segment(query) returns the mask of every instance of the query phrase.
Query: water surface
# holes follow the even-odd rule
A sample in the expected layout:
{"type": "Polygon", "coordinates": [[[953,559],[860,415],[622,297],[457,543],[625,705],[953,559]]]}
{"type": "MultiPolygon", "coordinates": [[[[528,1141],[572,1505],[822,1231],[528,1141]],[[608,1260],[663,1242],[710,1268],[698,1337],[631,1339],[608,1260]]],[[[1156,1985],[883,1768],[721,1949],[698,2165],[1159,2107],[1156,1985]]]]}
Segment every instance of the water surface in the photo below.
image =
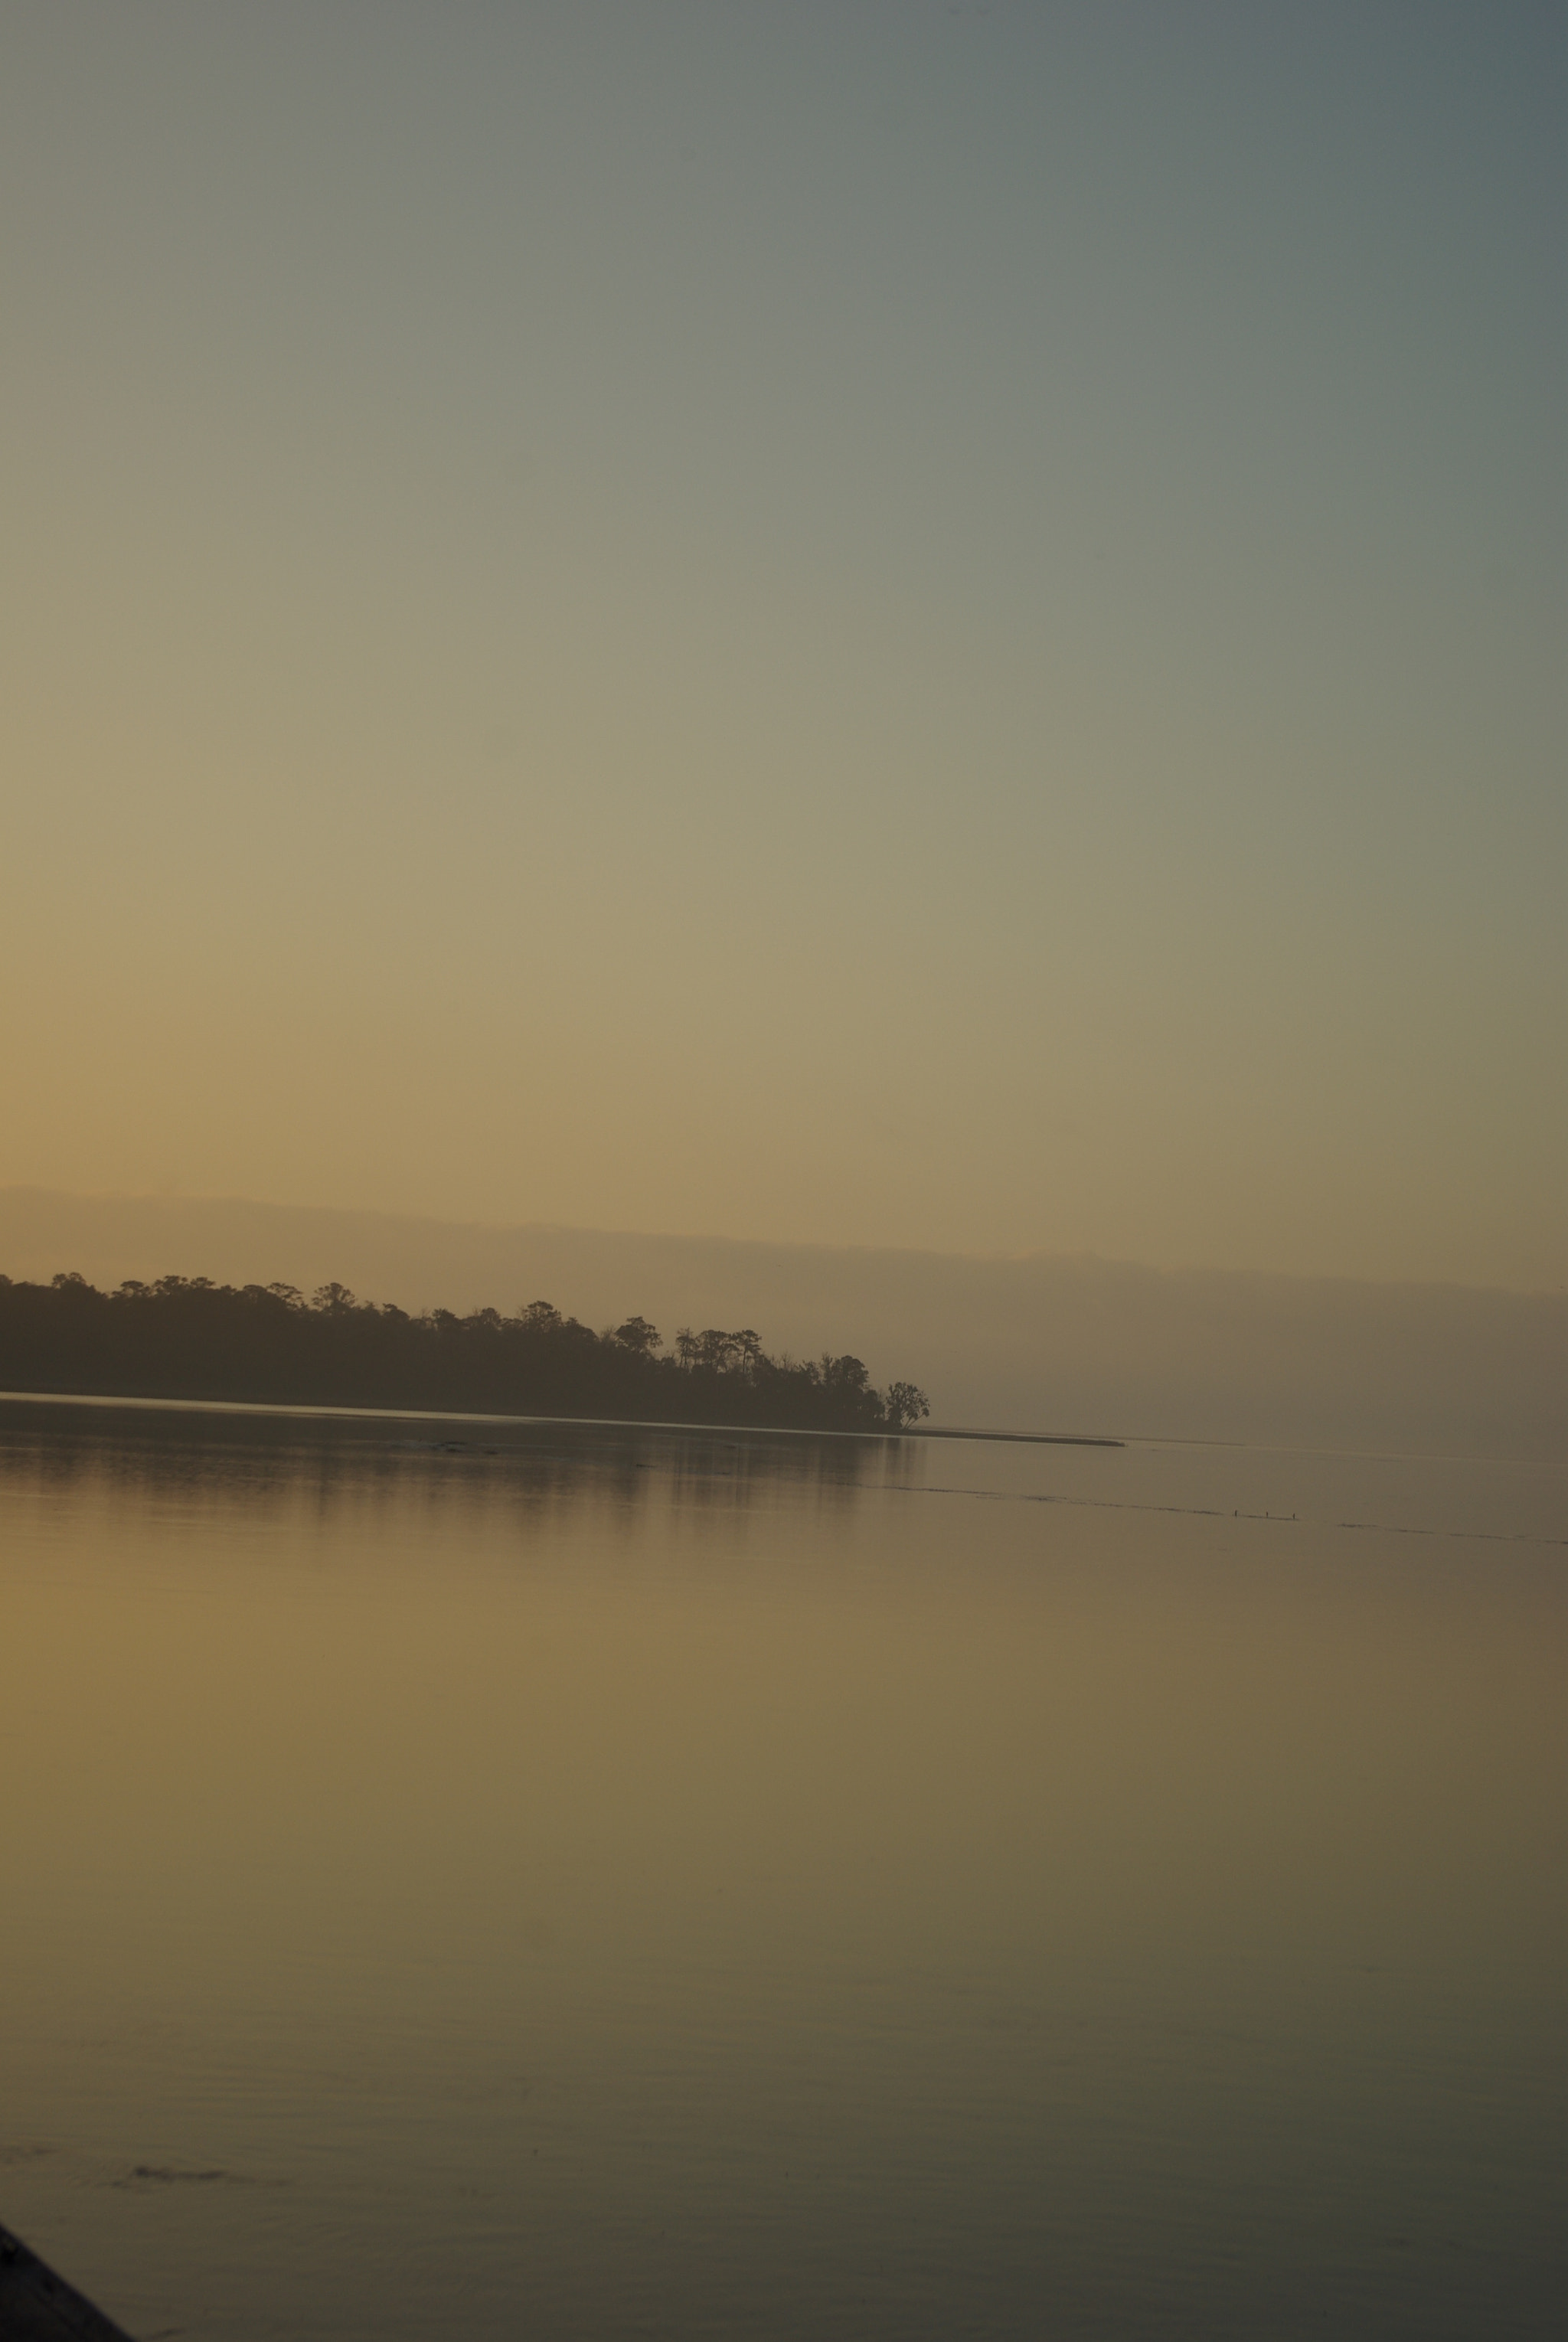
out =
{"type": "Polygon", "coordinates": [[[1557,2331],[1561,2312],[1563,1517],[1561,1474],[1523,1466],[1152,1446],[1092,1450],[489,1426],[464,1434],[503,1452],[434,1453],[453,1426],[17,1405],[0,1406],[0,1604],[6,1859],[0,1908],[0,2216],[142,2337],[1526,2337],[1557,2331]]]}

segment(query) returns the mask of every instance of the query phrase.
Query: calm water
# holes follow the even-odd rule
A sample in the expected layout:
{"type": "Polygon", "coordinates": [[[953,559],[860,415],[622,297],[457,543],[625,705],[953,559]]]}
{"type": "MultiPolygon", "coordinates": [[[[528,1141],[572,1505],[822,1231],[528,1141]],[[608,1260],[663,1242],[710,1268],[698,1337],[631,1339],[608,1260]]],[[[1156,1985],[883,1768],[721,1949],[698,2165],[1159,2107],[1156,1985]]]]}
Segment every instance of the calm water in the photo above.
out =
{"type": "Polygon", "coordinates": [[[1110,1451],[498,1427],[498,1456],[395,1448],[417,1426],[0,1406],[5,1884],[0,1901],[0,2215],[143,2338],[854,2337],[1525,2337],[1561,2327],[1564,1515],[1562,1476],[1542,1469],[1143,1446],[1110,1451]]]}

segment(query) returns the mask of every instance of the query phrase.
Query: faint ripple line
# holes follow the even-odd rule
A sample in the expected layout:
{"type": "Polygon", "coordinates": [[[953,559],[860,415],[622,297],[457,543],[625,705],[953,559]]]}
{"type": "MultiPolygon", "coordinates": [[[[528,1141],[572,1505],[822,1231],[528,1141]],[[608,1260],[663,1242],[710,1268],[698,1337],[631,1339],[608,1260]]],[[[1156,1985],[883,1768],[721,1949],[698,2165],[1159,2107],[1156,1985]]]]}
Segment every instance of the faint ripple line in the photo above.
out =
{"type": "MultiPolygon", "coordinates": [[[[936,1485],[924,1487],[901,1489],[899,1493],[914,1495],[947,1495],[974,1500],[1064,1506],[1080,1508],[1127,1510],[1194,1517],[1246,1519],[1278,1526],[1312,1526],[1306,1516],[1234,1511],[1227,1516],[1222,1508],[1144,1504],[1130,1500],[1076,1498],[1047,1493],[978,1489],[936,1485]]],[[[1568,1548],[1568,1538],[1536,1536],[1527,1532],[1502,1532],[1437,1528],[1358,1521],[1341,1521],[1331,1526],[1345,1530],[1476,1541],[1523,1543],[1568,1548]]]]}

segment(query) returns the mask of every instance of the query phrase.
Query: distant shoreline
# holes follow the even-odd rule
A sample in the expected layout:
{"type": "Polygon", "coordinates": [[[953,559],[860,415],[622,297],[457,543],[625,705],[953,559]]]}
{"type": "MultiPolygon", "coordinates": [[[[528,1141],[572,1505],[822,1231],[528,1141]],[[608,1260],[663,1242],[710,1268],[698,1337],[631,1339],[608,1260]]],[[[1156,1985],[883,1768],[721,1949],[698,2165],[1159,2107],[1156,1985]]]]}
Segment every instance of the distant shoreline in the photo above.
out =
{"type": "Polygon", "coordinates": [[[395,1305],[361,1301],[340,1281],[321,1286],[309,1299],[289,1284],[231,1286],[172,1275],[102,1292],[75,1271],[60,1271],[45,1285],[0,1276],[0,1384],[76,1395],[175,1398],[185,1394],[244,1404],[524,1417],[714,1423],[844,1432],[894,1433],[930,1415],[924,1393],[905,1380],[874,1388],[864,1362],[848,1353],[804,1360],[766,1352],[754,1328],[680,1327],[667,1348],[658,1328],[638,1314],[596,1331],[539,1298],[507,1315],[489,1306],[460,1315],[437,1307],[412,1316],[395,1305]]]}
{"type": "Polygon", "coordinates": [[[594,1428],[756,1435],[772,1437],[851,1439],[924,1438],[1122,1448],[1126,1442],[1108,1436],[1025,1433],[944,1426],[911,1429],[853,1429],[554,1414],[527,1414],[219,1399],[125,1394],[0,1390],[0,1405],[55,1406],[165,1413],[189,1413],[322,1420],[453,1423],[489,1425],[577,1425],[594,1428]]]}

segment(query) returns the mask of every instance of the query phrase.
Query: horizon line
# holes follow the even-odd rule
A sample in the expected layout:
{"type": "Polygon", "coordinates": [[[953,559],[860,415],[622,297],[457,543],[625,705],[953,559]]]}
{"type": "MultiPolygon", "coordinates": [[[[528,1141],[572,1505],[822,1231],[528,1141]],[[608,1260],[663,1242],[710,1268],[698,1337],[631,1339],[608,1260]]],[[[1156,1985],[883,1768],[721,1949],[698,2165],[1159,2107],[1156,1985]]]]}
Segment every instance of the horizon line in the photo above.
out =
{"type": "Polygon", "coordinates": [[[615,1227],[540,1219],[498,1220],[444,1217],[434,1212],[388,1208],[381,1206],[284,1202],[255,1196],[53,1187],[31,1180],[0,1184],[0,1202],[15,1196],[85,1204],[148,1206],[172,1209],[235,1208],[288,1216],[335,1217],[494,1236],[538,1235],[674,1246],[689,1245],[760,1251],[960,1263],[979,1267],[1024,1267],[1049,1265],[1129,1271],[1157,1278],[1210,1277],[1262,1282],[1502,1295],[1523,1300],[1568,1300],[1568,1282],[1548,1286],[1470,1281],[1455,1277],[1378,1276],[1342,1270],[1237,1267],[1194,1262],[1170,1265],[1082,1248],[1059,1251],[1038,1247],[1018,1252],[969,1252],[935,1246],[615,1227]]]}

